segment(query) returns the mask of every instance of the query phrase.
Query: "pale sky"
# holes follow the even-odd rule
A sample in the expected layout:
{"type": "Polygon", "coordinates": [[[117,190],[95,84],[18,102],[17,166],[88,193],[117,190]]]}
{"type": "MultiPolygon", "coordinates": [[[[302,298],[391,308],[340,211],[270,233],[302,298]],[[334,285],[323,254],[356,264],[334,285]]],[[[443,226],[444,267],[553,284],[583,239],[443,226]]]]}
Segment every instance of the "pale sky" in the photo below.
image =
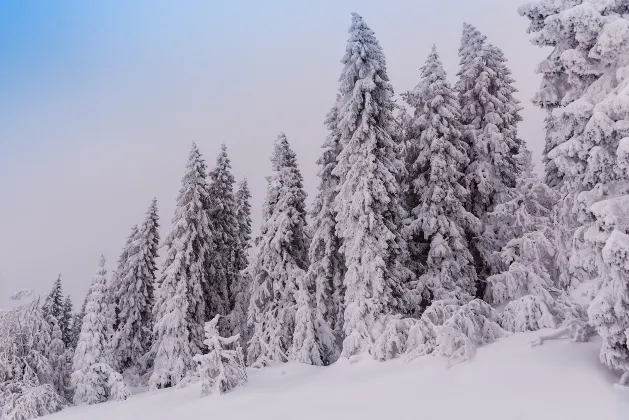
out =
{"type": "Polygon", "coordinates": [[[270,166],[271,145],[279,132],[285,132],[298,156],[308,195],[314,195],[317,183],[315,162],[326,134],[323,121],[334,100],[352,12],[358,12],[375,32],[386,55],[389,75],[397,94],[409,90],[418,82],[419,72],[432,44],[436,44],[451,81],[455,80],[460,33],[464,20],[476,26],[493,43],[504,50],[524,107],[520,133],[539,162],[543,141],[543,113],[529,102],[540,82],[533,68],[548,53],[528,43],[527,21],[516,13],[522,0],[383,0],[361,1],[325,0],[306,2],[291,0],[107,1],[61,0],[53,2],[6,0],[0,6],[0,306],[15,289],[30,288],[45,294],[61,272],[65,290],[79,307],[97,268],[99,254],[105,254],[111,272],[132,225],[141,222],[153,196],[158,198],[163,238],[168,232],[190,145],[194,140],[211,168],[222,143],[226,143],[236,179],[248,178],[251,187],[254,230],[256,234],[270,166]]]}

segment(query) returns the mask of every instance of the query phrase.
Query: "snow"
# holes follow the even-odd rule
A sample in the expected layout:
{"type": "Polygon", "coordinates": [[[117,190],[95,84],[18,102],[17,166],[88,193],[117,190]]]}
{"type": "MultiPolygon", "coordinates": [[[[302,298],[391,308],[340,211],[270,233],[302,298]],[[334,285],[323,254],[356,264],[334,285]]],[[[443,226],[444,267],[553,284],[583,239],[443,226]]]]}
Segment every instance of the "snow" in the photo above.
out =
{"type": "Polygon", "coordinates": [[[446,360],[435,356],[420,357],[410,364],[398,359],[386,362],[376,362],[367,357],[353,364],[344,359],[329,367],[320,367],[291,363],[258,370],[249,370],[249,383],[229,394],[200,398],[200,383],[181,389],[175,388],[140,393],[126,401],[105,403],[94,406],[73,407],[43,418],[53,420],[106,420],[228,418],[234,420],[254,418],[258,420],[382,419],[495,420],[617,420],[629,418],[629,391],[616,391],[611,384],[618,381],[598,360],[600,339],[585,343],[556,340],[545,342],[542,346],[531,348],[528,343],[547,331],[515,334],[479,349],[474,359],[450,368],[446,367],[446,360]]]}

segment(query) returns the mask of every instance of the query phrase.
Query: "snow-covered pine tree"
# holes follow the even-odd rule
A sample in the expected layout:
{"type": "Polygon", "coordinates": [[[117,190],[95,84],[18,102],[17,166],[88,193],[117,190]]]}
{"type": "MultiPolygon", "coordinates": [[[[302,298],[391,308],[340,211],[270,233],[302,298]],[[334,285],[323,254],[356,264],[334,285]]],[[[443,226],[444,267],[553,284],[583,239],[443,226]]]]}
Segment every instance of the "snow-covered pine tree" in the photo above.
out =
{"type": "Polygon", "coordinates": [[[158,256],[159,238],[159,219],[156,199],[153,199],[143,223],[128,243],[123,252],[125,262],[120,267],[116,274],[114,296],[117,303],[117,325],[113,340],[114,358],[114,365],[117,370],[122,371],[132,368],[141,369],[141,361],[150,348],[152,333],[152,312],[154,300],[154,288],[156,268],[155,260],[158,256]]]}
{"type": "Polygon", "coordinates": [[[297,166],[296,155],[291,149],[286,137],[282,132],[277,138],[271,160],[274,172],[273,176],[268,178],[267,196],[263,207],[263,222],[260,236],[257,242],[255,256],[252,260],[248,271],[251,278],[251,295],[248,316],[248,322],[252,329],[252,336],[249,342],[247,358],[252,367],[261,367],[286,361],[293,337],[296,307],[295,296],[300,278],[304,276],[308,263],[308,246],[305,230],[306,223],[305,204],[306,195],[303,189],[303,178],[297,166]]]}
{"type": "MultiPolygon", "coordinates": [[[[469,192],[467,209],[482,222],[481,231],[488,230],[485,235],[474,235],[469,238],[469,244],[476,261],[477,273],[481,281],[493,272],[490,261],[490,256],[504,245],[494,240],[484,240],[492,237],[492,222],[487,215],[496,205],[509,199],[511,191],[515,186],[517,175],[522,172],[521,150],[524,146],[517,136],[517,122],[521,120],[519,113],[520,108],[519,103],[512,95],[516,90],[512,85],[513,81],[501,50],[487,42],[486,38],[472,25],[465,23],[459,52],[460,62],[459,78],[456,87],[459,97],[463,137],[469,145],[468,155],[470,160],[466,170],[466,185],[469,192]]],[[[477,291],[482,296],[485,282],[479,281],[477,291]]]]}
{"type": "Polygon", "coordinates": [[[496,228],[494,233],[501,243],[505,243],[500,252],[494,254],[492,265],[498,268],[498,273],[488,277],[484,300],[495,305],[507,304],[502,314],[501,325],[508,331],[525,331],[556,327],[569,318],[584,317],[584,312],[578,305],[571,303],[567,295],[555,286],[554,245],[555,231],[552,220],[552,211],[557,199],[557,193],[533,174],[529,158],[527,168],[518,180],[512,199],[496,206],[489,216],[495,223],[496,228]]]}
{"type": "Polygon", "coordinates": [[[239,338],[237,335],[226,338],[220,336],[217,325],[221,315],[216,315],[212,320],[205,323],[205,338],[204,343],[209,351],[205,355],[198,354],[194,356],[194,360],[197,364],[197,372],[202,381],[201,396],[207,396],[213,394],[222,394],[230,391],[234,388],[247,382],[247,377],[241,348],[237,345],[239,338]]]}
{"type": "MultiPolygon", "coordinates": [[[[29,419],[53,413],[62,409],[66,404],[64,398],[57,393],[53,385],[54,379],[54,370],[51,364],[51,327],[45,318],[39,304],[39,298],[0,313],[0,418],[10,420],[29,419]]],[[[32,292],[24,291],[15,295],[16,299],[32,296],[32,292]]]]}
{"type": "Polygon", "coordinates": [[[342,62],[344,66],[339,80],[338,125],[341,150],[332,174],[339,178],[338,193],[334,201],[337,224],[336,231],[342,242],[341,251],[344,256],[347,271],[344,276],[345,296],[343,356],[348,357],[365,352],[373,353],[373,344],[379,333],[379,325],[388,313],[408,311],[406,284],[409,274],[403,264],[406,258],[406,246],[400,231],[405,213],[400,198],[399,175],[403,166],[399,145],[392,139],[395,129],[393,118],[393,90],[388,78],[384,54],[373,32],[358,14],[353,13],[349,39],[342,62]]]}
{"type": "Polygon", "coordinates": [[[602,286],[588,311],[590,321],[602,338],[601,359],[610,369],[623,372],[622,382],[629,383],[629,348],[627,342],[629,311],[627,288],[629,277],[626,267],[628,225],[626,211],[629,193],[629,161],[627,157],[629,130],[629,70],[627,64],[627,49],[629,45],[629,22],[626,2],[619,0],[604,2],[585,0],[578,2],[564,0],[551,3],[545,2],[533,3],[521,8],[519,12],[530,19],[529,31],[534,33],[533,43],[553,47],[551,55],[538,66],[544,80],[536,99],[540,105],[551,110],[547,123],[547,163],[561,196],[557,219],[565,228],[561,233],[570,254],[568,267],[561,267],[575,284],[596,277],[602,286]]]}
{"type": "Polygon", "coordinates": [[[220,152],[216,160],[216,167],[209,174],[209,216],[212,222],[212,236],[214,243],[214,250],[211,258],[207,259],[207,278],[210,279],[204,292],[207,305],[206,319],[212,319],[216,314],[227,315],[233,308],[235,301],[234,292],[238,278],[235,268],[235,258],[236,252],[239,247],[238,240],[238,230],[237,207],[233,190],[234,178],[231,172],[231,166],[225,144],[222,144],[220,152]]]}
{"type": "Polygon", "coordinates": [[[57,393],[61,396],[65,398],[69,397],[71,388],[70,379],[70,367],[68,364],[65,345],[62,339],[62,331],[57,323],[53,323],[52,332],[52,339],[50,345],[50,353],[49,357],[52,370],[52,383],[57,393]]]}
{"type": "Polygon", "coordinates": [[[334,201],[336,197],[339,183],[339,177],[333,173],[340,150],[340,132],[338,128],[338,95],[337,101],[328,114],[325,121],[328,131],[328,135],[323,145],[323,152],[317,161],[319,168],[319,185],[311,213],[312,222],[311,226],[312,236],[309,252],[310,265],[308,270],[309,282],[315,286],[315,326],[317,338],[321,346],[323,360],[325,364],[330,364],[338,358],[339,350],[336,343],[338,337],[342,337],[343,324],[344,296],[343,280],[345,273],[345,267],[343,257],[340,251],[341,242],[336,233],[336,213],[334,209],[334,201]]]}
{"type": "Polygon", "coordinates": [[[206,305],[203,295],[205,284],[211,280],[206,277],[206,260],[212,257],[212,248],[211,223],[208,216],[207,207],[209,202],[205,163],[196,145],[193,143],[179,193],[171,230],[165,241],[166,257],[163,264],[163,271],[159,281],[154,308],[153,342],[151,352],[154,359],[154,370],[150,378],[149,384],[152,389],[170,387],[178,384],[185,376],[194,371],[193,355],[203,352],[203,325],[205,321],[206,305]]]}
{"type": "Polygon", "coordinates": [[[236,250],[234,263],[237,276],[237,281],[236,286],[233,290],[235,300],[234,307],[230,317],[233,333],[239,335],[240,339],[241,347],[245,348],[250,336],[250,329],[247,324],[247,313],[249,305],[250,287],[250,277],[246,271],[249,264],[249,252],[251,245],[251,207],[249,201],[251,197],[246,178],[239,183],[235,197],[237,209],[238,239],[238,246],[236,250]]]}
{"type": "Polygon", "coordinates": [[[63,292],[61,280],[61,276],[60,274],[54,283],[51,291],[46,297],[42,308],[44,315],[52,327],[56,323],[59,325],[64,312],[63,307],[64,303],[63,298],[63,292]]]}
{"type": "Polygon", "coordinates": [[[73,372],[71,377],[74,388],[74,404],[94,404],[107,401],[109,397],[108,375],[99,368],[100,364],[111,365],[111,351],[110,342],[112,335],[112,314],[114,310],[110,305],[106,297],[107,285],[107,272],[105,266],[105,258],[101,255],[99,263],[99,269],[90,287],[86,301],[85,311],[79,339],[76,348],[73,361],[73,372]]]}
{"type": "Polygon", "coordinates": [[[109,283],[107,291],[109,301],[114,303],[115,309],[115,317],[113,327],[115,332],[118,328],[118,320],[119,304],[118,299],[116,296],[116,292],[121,288],[120,281],[120,273],[124,271],[128,264],[128,260],[131,249],[133,246],[138,234],[138,226],[134,224],[119,257],[117,263],[117,268],[112,274],[109,283]]]}
{"type": "MultiPolygon", "coordinates": [[[[308,284],[309,278],[305,273],[297,279],[297,287],[295,291],[295,302],[296,306],[295,319],[295,324],[291,346],[288,352],[288,359],[296,362],[321,366],[323,363],[321,346],[330,343],[320,342],[320,333],[316,331],[315,320],[314,307],[310,290],[312,287],[308,284]]],[[[328,341],[333,339],[331,331],[328,334],[328,341]]]]}
{"type": "Polygon", "coordinates": [[[548,111],[546,122],[545,170],[547,182],[560,192],[560,200],[555,212],[555,221],[560,239],[556,247],[561,251],[557,261],[559,272],[563,274],[559,280],[561,287],[586,281],[596,276],[597,268],[583,236],[592,219],[587,203],[580,202],[579,197],[582,191],[591,189],[592,182],[586,175],[593,137],[586,133],[588,124],[594,113],[595,105],[611,90],[614,83],[613,73],[618,66],[613,61],[621,62],[622,53],[615,57],[607,56],[601,60],[600,51],[623,37],[609,34],[609,30],[618,25],[616,14],[626,6],[619,1],[610,1],[607,5],[589,0],[578,2],[561,0],[553,2],[535,2],[521,7],[518,12],[530,20],[528,32],[533,34],[531,41],[536,45],[553,47],[549,56],[538,65],[537,71],[542,74],[542,83],[534,98],[537,104],[548,111]]]}
{"type": "Polygon", "coordinates": [[[476,272],[466,238],[468,233],[478,230],[478,219],[464,208],[468,193],[464,186],[463,172],[468,162],[466,145],[461,137],[460,112],[457,94],[446,79],[446,74],[434,46],[421,70],[421,81],[414,89],[404,95],[405,100],[415,111],[411,134],[411,142],[415,151],[416,158],[408,169],[415,204],[407,226],[409,239],[415,242],[411,250],[425,250],[423,255],[415,255],[425,266],[417,287],[417,292],[423,292],[424,302],[429,305],[433,300],[450,299],[468,300],[475,294],[476,272]]]}
{"type": "Polygon", "coordinates": [[[62,339],[64,343],[65,348],[69,350],[72,346],[73,326],[74,317],[73,316],[73,305],[70,296],[67,296],[63,304],[63,310],[59,326],[60,326],[62,334],[62,339]]]}
{"type": "Polygon", "coordinates": [[[82,326],[82,322],[84,317],[87,303],[87,294],[83,301],[80,312],[74,315],[73,318],[72,328],[71,343],[70,348],[75,349],[79,339],[82,326]]]}

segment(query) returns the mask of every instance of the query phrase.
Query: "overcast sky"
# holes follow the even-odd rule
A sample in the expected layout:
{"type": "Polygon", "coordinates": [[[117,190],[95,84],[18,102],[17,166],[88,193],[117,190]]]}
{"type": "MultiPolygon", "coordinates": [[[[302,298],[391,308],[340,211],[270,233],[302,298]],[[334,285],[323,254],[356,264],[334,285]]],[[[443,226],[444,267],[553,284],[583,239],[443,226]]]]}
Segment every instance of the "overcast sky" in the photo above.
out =
{"type": "Polygon", "coordinates": [[[315,162],[326,133],[322,122],[334,99],[352,11],[358,12],[375,32],[385,52],[390,77],[397,94],[410,89],[418,82],[418,70],[435,42],[452,82],[457,69],[457,52],[463,21],[476,25],[508,58],[524,108],[520,131],[538,162],[543,142],[543,113],[529,102],[540,81],[533,69],[546,53],[528,43],[527,22],[516,13],[521,0],[398,0],[238,1],[234,0],[172,1],[37,1],[9,0],[0,5],[0,302],[15,289],[26,287],[45,293],[60,272],[66,289],[79,306],[96,271],[99,254],[105,254],[111,272],[132,225],[140,222],[153,196],[158,198],[163,238],[169,228],[190,145],[195,141],[211,167],[222,142],[226,143],[236,178],[248,177],[253,194],[252,205],[255,233],[258,227],[272,142],[280,131],[285,131],[297,154],[308,194],[314,194],[317,183],[315,162]]]}

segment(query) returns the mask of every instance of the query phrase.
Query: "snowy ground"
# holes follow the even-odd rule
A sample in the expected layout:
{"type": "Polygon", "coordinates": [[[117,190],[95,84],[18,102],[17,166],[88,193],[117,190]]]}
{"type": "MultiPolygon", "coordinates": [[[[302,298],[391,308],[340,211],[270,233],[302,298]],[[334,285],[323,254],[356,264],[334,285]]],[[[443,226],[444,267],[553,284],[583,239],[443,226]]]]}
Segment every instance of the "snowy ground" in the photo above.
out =
{"type": "Polygon", "coordinates": [[[343,361],[326,368],[292,364],[250,372],[250,381],[246,386],[226,395],[199,398],[199,384],[183,389],[170,389],[138,394],[123,402],[114,402],[84,407],[74,407],[45,418],[52,420],[186,420],[190,419],[271,420],[310,420],[359,419],[494,420],[629,420],[629,391],[616,391],[612,385],[617,379],[597,361],[600,342],[580,343],[549,341],[540,347],[530,348],[527,344],[540,333],[516,334],[480,349],[471,361],[449,368],[443,359],[429,356],[408,364],[398,360],[382,363],[365,360],[354,364],[343,361]]]}

